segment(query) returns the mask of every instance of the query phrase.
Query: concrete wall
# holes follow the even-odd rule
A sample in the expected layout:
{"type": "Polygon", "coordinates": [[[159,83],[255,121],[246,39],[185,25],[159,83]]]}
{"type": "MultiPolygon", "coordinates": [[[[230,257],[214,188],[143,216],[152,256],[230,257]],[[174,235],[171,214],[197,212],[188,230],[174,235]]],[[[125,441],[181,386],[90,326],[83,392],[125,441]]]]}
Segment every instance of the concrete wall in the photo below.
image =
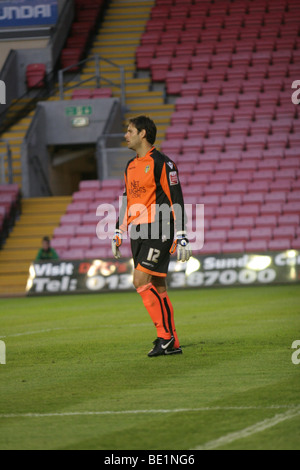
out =
{"type": "Polygon", "coordinates": [[[9,40],[0,42],[0,70],[1,70],[9,54],[10,50],[15,50],[38,49],[42,49],[46,48],[49,41],[47,37],[46,39],[35,39],[9,40]]]}
{"type": "MultiPolygon", "coordinates": [[[[92,144],[96,146],[99,138],[104,134],[122,132],[122,115],[120,102],[117,98],[107,99],[79,100],[48,102],[39,103],[31,125],[24,140],[21,153],[22,157],[23,193],[24,197],[37,197],[47,195],[47,186],[51,187],[50,180],[53,181],[53,175],[51,157],[47,148],[57,146],[69,146],[73,149],[84,144],[88,146],[92,144]],[[85,116],[89,121],[88,127],[75,128],[72,121],[84,110],[89,112],[85,116]],[[77,112],[77,116],[73,115],[72,111],[77,112]]],[[[97,161],[99,179],[101,177],[102,167],[102,161],[97,161]]]]}

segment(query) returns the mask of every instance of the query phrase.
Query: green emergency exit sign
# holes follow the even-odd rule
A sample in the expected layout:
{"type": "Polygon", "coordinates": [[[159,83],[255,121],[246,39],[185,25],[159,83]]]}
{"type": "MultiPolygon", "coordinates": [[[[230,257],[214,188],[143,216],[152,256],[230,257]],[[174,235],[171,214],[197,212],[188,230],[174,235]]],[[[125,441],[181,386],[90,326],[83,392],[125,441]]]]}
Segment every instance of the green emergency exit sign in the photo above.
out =
{"type": "Polygon", "coordinates": [[[71,117],[84,116],[88,116],[92,114],[92,107],[90,106],[73,106],[65,108],[66,116],[71,117]]]}

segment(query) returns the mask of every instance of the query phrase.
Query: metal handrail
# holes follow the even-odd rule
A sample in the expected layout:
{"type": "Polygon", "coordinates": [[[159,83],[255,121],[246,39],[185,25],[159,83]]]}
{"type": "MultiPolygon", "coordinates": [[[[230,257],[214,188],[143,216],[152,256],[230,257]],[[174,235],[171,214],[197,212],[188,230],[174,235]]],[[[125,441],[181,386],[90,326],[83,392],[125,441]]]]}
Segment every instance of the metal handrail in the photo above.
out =
{"type": "MultiPolygon", "coordinates": [[[[8,183],[11,184],[13,183],[13,175],[12,158],[12,154],[9,141],[5,139],[0,139],[0,143],[5,143],[6,147],[6,154],[8,169],[8,183]]],[[[0,182],[1,184],[5,184],[7,183],[6,179],[5,164],[5,154],[0,154],[0,164],[1,162],[0,169],[1,169],[0,174],[0,182]]]]}
{"type": "Polygon", "coordinates": [[[63,100],[64,98],[64,92],[78,87],[78,86],[93,80],[96,78],[96,87],[100,89],[101,80],[113,86],[120,88],[121,92],[121,99],[122,111],[125,112],[127,111],[126,104],[126,99],[125,72],[124,67],[118,65],[108,59],[103,57],[97,54],[93,57],[90,57],[70,66],[63,69],[59,70],[58,74],[59,88],[60,99],[63,100]],[[68,87],[64,87],[64,73],[74,68],[75,67],[79,67],[85,63],[93,59],[94,57],[95,63],[95,75],[85,80],[82,80],[75,85],[68,87]],[[101,61],[105,62],[119,69],[120,73],[120,85],[108,79],[100,73],[100,63],[101,61]]]}
{"type": "Polygon", "coordinates": [[[107,139],[120,139],[120,143],[124,138],[124,133],[111,133],[109,134],[103,134],[98,138],[97,143],[97,154],[99,157],[99,161],[101,161],[101,165],[99,177],[101,179],[110,179],[109,162],[108,151],[126,152],[129,153],[129,149],[126,147],[123,148],[114,146],[110,147],[107,146],[107,139]]]}

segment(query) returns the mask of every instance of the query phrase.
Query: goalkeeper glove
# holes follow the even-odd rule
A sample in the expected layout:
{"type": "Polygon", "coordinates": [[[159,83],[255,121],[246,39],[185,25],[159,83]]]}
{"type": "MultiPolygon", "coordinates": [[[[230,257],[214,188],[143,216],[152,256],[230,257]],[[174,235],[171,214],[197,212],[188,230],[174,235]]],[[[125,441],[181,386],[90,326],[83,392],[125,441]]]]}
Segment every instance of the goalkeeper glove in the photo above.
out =
{"type": "Polygon", "coordinates": [[[116,230],[114,236],[112,240],[112,250],[113,254],[116,259],[120,259],[121,257],[120,249],[119,249],[122,244],[122,234],[121,230],[116,230]]]}
{"type": "Polygon", "coordinates": [[[187,262],[190,258],[192,256],[192,252],[189,240],[188,240],[186,232],[177,232],[176,239],[174,241],[170,251],[171,255],[175,253],[177,248],[177,259],[178,261],[187,262]]]}

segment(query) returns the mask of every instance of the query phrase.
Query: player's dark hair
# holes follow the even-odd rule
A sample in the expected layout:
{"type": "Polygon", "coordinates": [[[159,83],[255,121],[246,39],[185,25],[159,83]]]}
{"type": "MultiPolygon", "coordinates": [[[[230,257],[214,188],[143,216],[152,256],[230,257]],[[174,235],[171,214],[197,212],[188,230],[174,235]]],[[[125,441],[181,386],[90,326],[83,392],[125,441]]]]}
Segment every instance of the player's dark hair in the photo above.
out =
{"type": "Polygon", "coordinates": [[[147,131],[146,132],[146,138],[148,142],[152,145],[155,143],[157,133],[157,129],[155,123],[149,118],[145,116],[138,116],[138,117],[130,119],[130,123],[135,126],[139,133],[143,130],[147,131]]]}

